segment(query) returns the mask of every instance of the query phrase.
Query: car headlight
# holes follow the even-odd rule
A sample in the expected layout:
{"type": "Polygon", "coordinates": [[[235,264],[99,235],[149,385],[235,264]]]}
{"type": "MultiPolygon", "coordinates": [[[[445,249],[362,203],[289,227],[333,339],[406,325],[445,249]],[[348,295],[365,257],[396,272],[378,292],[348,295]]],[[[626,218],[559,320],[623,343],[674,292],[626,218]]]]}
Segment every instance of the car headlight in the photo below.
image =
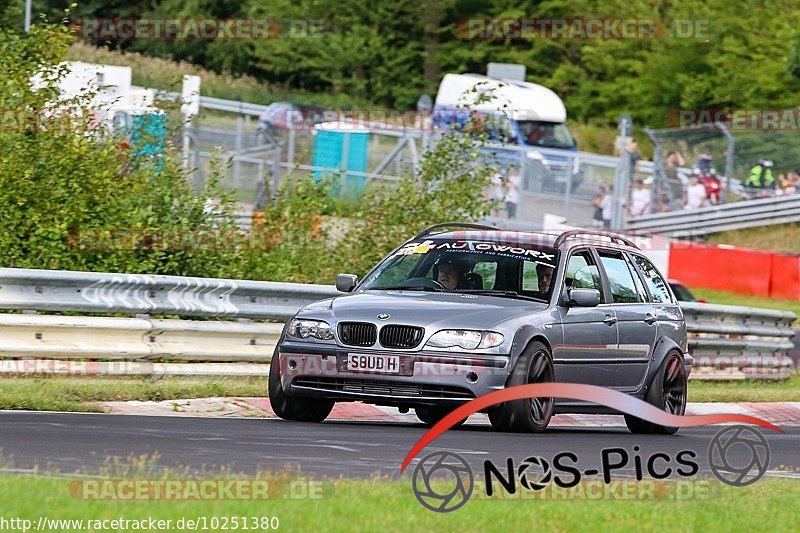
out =
{"type": "Polygon", "coordinates": [[[503,342],[504,336],[498,332],[463,330],[443,330],[434,334],[427,342],[425,347],[442,348],[458,348],[468,350],[490,348],[498,346],[503,342]]]}
{"type": "Polygon", "coordinates": [[[321,340],[330,340],[334,338],[333,330],[327,322],[315,320],[293,319],[289,327],[287,333],[293,337],[305,339],[310,337],[321,340]]]}

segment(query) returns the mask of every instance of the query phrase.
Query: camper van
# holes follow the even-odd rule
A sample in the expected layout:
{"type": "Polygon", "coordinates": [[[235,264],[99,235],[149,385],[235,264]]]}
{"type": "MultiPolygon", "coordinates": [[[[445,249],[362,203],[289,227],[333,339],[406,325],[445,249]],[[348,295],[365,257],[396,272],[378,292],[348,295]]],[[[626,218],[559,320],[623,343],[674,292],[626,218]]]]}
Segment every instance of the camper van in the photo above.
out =
{"type": "Polygon", "coordinates": [[[441,82],[434,106],[432,120],[434,129],[441,131],[462,127],[473,113],[496,118],[487,131],[490,140],[518,146],[523,149],[505,151],[502,157],[508,164],[517,163],[528,169],[529,178],[525,180],[535,188],[534,182],[539,180],[544,188],[560,184],[562,188],[570,176],[574,187],[580,182],[579,166],[576,143],[566,125],[566,109],[561,99],[551,90],[533,83],[508,79],[497,79],[475,74],[446,74],[441,82]],[[526,161],[518,161],[524,157],[526,161]]]}

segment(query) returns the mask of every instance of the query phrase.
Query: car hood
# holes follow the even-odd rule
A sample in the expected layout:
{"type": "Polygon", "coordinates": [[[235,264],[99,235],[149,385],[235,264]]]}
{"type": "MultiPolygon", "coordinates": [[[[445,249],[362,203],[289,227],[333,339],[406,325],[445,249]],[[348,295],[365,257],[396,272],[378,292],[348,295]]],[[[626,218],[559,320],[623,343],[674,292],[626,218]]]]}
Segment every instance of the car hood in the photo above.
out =
{"type": "Polygon", "coordinates": [[[547,304],[510,298],[471,294],[440,292],[442,293],[407,290],[396,291],[365,291],[315,303],[305,307],[298,313],[299,317],[332,319],[336,322],[343,321],[362,321],[375,323],[400,324],[442,328],[455,327],[467,329],[486,329],[507,319],[547,309],[547,304]],[[378,319],[378,315],[390,315],[384,319],[378,319]]]}

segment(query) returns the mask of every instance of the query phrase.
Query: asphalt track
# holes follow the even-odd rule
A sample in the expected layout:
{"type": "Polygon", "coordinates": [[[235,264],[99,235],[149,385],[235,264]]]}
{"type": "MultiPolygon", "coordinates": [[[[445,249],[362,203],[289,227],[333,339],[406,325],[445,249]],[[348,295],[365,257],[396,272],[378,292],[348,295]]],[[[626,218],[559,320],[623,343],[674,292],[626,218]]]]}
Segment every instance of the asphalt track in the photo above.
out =
{"type": "MultiPolygon", "coordinates": [[[[35,467],[57,469],[63,473],[92,472],[106,464],[109,457],[139,457],[145,454],[157,457],[157,465],[209,471],[224,466],[243,473],[274,472],[290,467],[312,477],[370,477],[376,474],[399,478],[401,462],[426,429],[422,424],[387,422],[325,422],[321,424],[296,423],[275,419],[220,419],[21,412],[0,412],[0,462],[20,470],[35,467]]],[[[682,450],[694,450],[701,474],[708,473],[707,450],[712,437],[722,426],[683,429],[674,436],[632,435],[623,427],[593,428],[552,428],[544,434],[500,434],[481,425],[448,431],[423,450],[420,458],[433,451],[446,450],[460,454],[478,471],[486,458],[502,466],[510,456],[519,462],[530,456],[539,456],[549,460],[558,453],[568,451],[576,453],[581,471],[601,467],[601,449],[621,446],[630,453],[630,467],[617,470],[621,478],[633,475],[634,445],[639,447],[638,455],[644,459],[659,451],[673,458],[682,450]]],[[[800,427],[786,427],[784,435],[760,428],[771,448],[770,474],[800,478],[800,427]]],[[[750,451],[743,446],[731,449],[735,460],[749,461],[750,451]]]]}

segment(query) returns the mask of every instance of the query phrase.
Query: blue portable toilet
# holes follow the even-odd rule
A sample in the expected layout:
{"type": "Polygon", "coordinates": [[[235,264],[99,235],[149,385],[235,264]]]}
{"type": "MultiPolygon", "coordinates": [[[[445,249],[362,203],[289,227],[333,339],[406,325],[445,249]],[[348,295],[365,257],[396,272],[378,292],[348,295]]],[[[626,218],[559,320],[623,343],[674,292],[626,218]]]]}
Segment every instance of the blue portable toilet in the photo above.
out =
{"type": "Polygon", "coordinates": [[[354,174],[352,172],[367,173],[367,151],[370,132],[356,124],[330,122],[316,125],[313,156],[313,167],[331,170],[314,170],[314,179],[318,180],[325,176],[339,173],[341,177],[341,187],[338,194],[348,196],[358,196],[362,194],[367,180],[366,176],[354,174]]]}
{"type": "Polygon", "coordinates": [[[115,110],[112,117],[112,130],[117,134],[128,138],[132,151],[132,157],[135,159],[140,157],[151,158],[156,161],[158,170],[162,170],[163,164],[162,156],[167,131],[166,116],[162,111],[152,108],[147,109],[123,109],[115,110]]]}
{"type": "Polygon", "coordinates": [[[134,156],[141,155],[150,156],[159,155],[163,152],[166,133],[166,115],[162,112],[137,115],[132,116],[131,141],[131,145],[135,149],[134,156]]]}

